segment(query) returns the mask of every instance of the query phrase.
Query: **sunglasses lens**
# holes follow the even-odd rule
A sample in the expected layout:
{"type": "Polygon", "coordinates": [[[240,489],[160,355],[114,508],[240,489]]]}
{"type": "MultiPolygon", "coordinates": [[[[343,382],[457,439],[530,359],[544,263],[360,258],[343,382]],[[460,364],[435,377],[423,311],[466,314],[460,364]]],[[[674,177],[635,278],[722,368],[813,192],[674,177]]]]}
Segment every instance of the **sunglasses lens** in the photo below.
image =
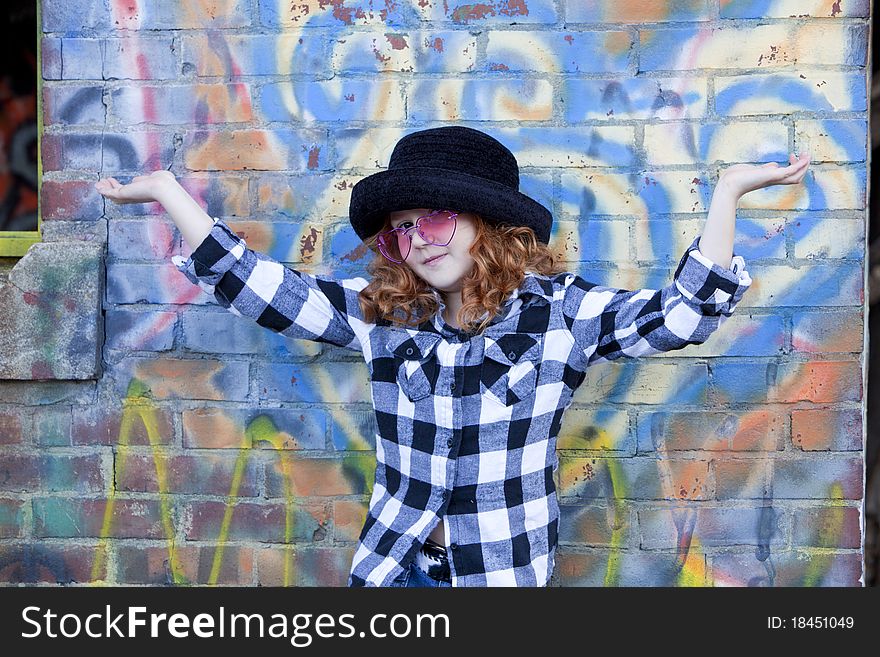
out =
{"type": "Polygon", "coordinates": [[[420,225],[420,233],[427,242],[440,245],[447,245],[451,240],[455,227],[455,214],[444,210],[433,213],[422,218],[420,225]]]}
{"type": "MultiPolygon", "coordinates": [[[[455,231],[456,221],[455,222],[456,213],[440,210],[417,219],[418,231],[423,240],[431,244],[446,245],[450,243],[455,231]]],[[[405,231],[399,228],[380,234],[377,242],[380,252],[388,259],[397,262],[403,262],[409,254],[412,244],[411,236],[415,229],[411,226],[405,231]]]]}
{"type": "Polygon", "coordinates": [[[379,236],[378,243],[378,247],[381,253],[387,258],[396,262],[402,262],[408,256],[411,245],[411,239],[401,230],[389,231],[379,236]]]}

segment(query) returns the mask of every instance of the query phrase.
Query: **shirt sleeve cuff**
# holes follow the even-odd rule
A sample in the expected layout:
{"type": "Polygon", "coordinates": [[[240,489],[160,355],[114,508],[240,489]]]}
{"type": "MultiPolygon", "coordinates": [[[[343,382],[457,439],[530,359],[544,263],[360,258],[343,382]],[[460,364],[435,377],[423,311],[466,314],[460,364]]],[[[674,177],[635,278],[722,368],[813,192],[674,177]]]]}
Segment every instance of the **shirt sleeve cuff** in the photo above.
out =
{"type": "Polygon", "coordinates": [[[171,260],[178,270],[185,275],[187,279],[196,284],[208,293],[213,294],[216,285],[244,254],[247,247],[245,240],[238,236],[221,219],[215,218],[212,229],[199,246],[186,259],[179,255],[172,256],[171,260]]]}
{"type": "Polygon", "coordinates": [[[704,314],[713,315],[730,315],[752,282],[743,257],[734,254],[729,268],[723,268],[704,255],[698,248],[700,236],[696,236],[683,256],[675,273],[676,286],[684,297],[691,303],[700,307],[704,314]]]}

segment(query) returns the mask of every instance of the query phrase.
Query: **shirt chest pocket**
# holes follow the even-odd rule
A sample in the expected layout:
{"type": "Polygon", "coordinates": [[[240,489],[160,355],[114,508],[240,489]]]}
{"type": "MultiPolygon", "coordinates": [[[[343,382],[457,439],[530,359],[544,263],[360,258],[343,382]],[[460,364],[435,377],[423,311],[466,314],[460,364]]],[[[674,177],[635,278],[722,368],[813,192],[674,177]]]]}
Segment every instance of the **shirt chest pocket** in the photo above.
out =
{"type": "Polygon", "coordinates": [[[439,365],[435,352],[437,343],[442,337],[437,334],[421,332],[413,334],[404,329],[396,329],[391,334],[385,347],[393,357],[398,386],[413,403],[432,394],[439,372],[439,365]]]}
{"type": "Polygon", "coordinates": [[[544,341],[544,333],[509,333],[499,336],[484,335],[484,359],[481,369],[480,381],[481,393],[486,397],[507,407],[517,403],[535,393],[542,360],[544,341]]]}

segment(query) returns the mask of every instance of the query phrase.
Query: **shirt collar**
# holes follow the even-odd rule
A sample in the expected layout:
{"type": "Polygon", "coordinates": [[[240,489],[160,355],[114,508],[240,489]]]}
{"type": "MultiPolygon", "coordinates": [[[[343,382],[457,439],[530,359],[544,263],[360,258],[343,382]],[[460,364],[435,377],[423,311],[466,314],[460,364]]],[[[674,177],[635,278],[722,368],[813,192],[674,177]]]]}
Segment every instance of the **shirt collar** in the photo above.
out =
{"type": "MultiPolygon", "coordinates": [[[[502,305],[501,310],[491,323],[495,323],[508,316],[510,306],[518,299],[522,298],[522,307],[535,303],[551,303],[553,299],[553,287],[551,279],[533,272],[527,272],[520,286],[512,291],[502,305]]],[[[437,289],[431,288],[440,308],[433,318],[433,325],[441,334],[465,335],[465,333],[448,325],[442,318],[442,314],[445,308],[445,302],[437,289]]]]}

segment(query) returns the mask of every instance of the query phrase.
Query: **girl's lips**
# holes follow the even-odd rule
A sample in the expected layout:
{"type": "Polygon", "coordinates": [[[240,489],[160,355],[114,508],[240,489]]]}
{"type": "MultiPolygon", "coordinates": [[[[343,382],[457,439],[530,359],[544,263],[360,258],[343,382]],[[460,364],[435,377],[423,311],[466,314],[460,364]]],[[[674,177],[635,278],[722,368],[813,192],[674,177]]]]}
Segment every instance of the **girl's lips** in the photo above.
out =
{"type": "Polygon", "coordinates": [[[424,264],[428,266],[432,266],[439,262],[444,258],[446,254],[443,254],[439,256],[425,262],[424,264]]]}

